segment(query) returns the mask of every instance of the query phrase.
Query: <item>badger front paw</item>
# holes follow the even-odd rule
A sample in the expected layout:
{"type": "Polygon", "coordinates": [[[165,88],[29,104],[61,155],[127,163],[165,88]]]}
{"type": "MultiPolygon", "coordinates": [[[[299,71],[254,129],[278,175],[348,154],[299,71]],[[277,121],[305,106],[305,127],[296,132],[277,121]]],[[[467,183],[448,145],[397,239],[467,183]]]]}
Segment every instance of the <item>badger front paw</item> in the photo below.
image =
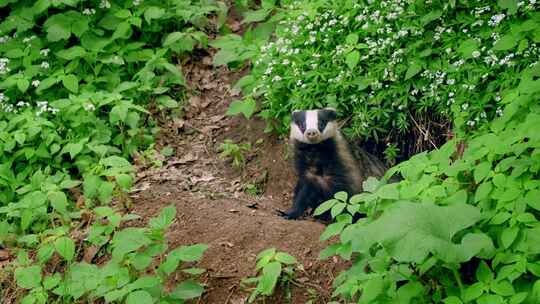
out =
{"type": "Polygon", "coordinates": [[[295,210],[289,210],[285,211],[277,210],[278,214],[282,217],[289,220],[294,220],[299,218],[300,216],[301,215],[297,213],[299,212],[295,212],[295,210]]]}

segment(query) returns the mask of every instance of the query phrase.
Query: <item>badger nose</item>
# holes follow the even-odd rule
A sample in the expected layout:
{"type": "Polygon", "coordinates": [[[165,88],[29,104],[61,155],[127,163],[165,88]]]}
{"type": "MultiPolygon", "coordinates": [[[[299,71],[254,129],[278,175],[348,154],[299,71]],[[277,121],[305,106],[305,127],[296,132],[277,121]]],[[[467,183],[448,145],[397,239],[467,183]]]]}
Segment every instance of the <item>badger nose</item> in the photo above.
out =
{"type": "Polygon", "coordinates": [[[319,134],[319,131],[315,129],[309,129],[307,130],[306,130],[305,134],[308,139],[312,139],[316,138],[319,134]]]}

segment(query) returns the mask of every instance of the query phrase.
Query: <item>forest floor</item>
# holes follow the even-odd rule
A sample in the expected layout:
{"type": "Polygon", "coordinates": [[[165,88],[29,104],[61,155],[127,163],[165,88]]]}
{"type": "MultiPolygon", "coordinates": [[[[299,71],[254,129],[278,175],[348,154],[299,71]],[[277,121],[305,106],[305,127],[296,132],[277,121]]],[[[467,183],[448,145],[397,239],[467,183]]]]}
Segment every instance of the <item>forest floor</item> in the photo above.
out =
{"type": "Polygon", "coordinates": [[[208,270],[200,279],[207,284],[206,292],[198,303],[244,303],[250,292],[242,288],[239,281],[255,274],[256,255],[262,250],[273,247],[296,257],[306,270],[297,272],[297,280],[300,284],[291,288],[292,300],[287,300],[283,289],[265,303],[305,303],[311,299],[316,303],[326,303],[330,296],[332,280],[337,273],[346,266],[345,262],[332,259],[324,261],[318,260],[318,254],[328,243],[320,242],[319,237],[326,226],[309,218],[299,220],[284,220],[276,210],[285,210],[290,206],[295,177],[290,161],[287,157],[287,141],[263,132],[265,123],[256,118],[249,120],[239,117],[224,116],[229,104],[241,94],[232,89],[233,84],[243,75],[244,71],[231,72],[225,67],[217,68],[211,65],[212,55],[207,53],[192,57],[183,67],[191,93],[182,119],[178,118],[163,122],[162,131],[158,141],[159,146],[171,146],[175,153],[163,161],[163,166],[156,168],[140,168],[137,177],[137,182],[133,195],[133,212],[147,219],[158,214],[159,210],[173,203],[177,209],[177,219],[169,228],[168,237],[171,248],[198,243],[208,244],[209,248],[198,265],[208,270]],[[246,156],[246,165],[241,169],[234,169],[231,163],[219,157],[218,146],[226,139],[231,139],[236,143],[251,143],[252,149],[246,156]],[[246,194],[248,184],[255,185],[262,194],[258,195],[246,194]]]}

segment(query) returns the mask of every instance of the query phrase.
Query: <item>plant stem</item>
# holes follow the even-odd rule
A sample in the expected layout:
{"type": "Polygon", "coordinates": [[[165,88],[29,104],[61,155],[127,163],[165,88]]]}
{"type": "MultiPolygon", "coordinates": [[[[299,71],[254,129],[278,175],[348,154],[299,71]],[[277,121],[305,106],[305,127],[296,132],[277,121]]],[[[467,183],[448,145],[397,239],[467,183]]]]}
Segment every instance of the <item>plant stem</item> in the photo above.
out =
{"type": "Polygon", "coordinates": [[[457,283],[460,290],[460,296],[463,297],[464,289],[463,284],[461,280],[460,276],[457,270],[458,269],[452,268],[452,272],[455,278],[457,283]]]}

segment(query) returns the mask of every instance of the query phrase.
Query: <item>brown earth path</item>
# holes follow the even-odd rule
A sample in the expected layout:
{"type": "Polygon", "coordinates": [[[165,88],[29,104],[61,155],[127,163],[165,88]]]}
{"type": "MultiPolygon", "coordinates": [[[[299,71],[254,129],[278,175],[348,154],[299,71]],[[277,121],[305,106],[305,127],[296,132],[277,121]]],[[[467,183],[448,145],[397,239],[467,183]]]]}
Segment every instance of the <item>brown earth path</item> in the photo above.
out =
{"type": "Polygon", "coordinates": [[[192,95],[189,99],[183,118],[165,121],[158,145],[174,147],[175,154],[163,161],[163,166],[156,169],[141,169],[137,177],[138,181],[133,194],[133,212],[147,219],[157,214],[160,209],[172,203],[177,207],[177,217],[167,233],[171,248],[198,243],[208,244],[209,248],[198,265],[208,270],[199,280],[207,284],[205,295],[196,303],[244,303],[250,293],[239,285],[242,279],[255,274],[255,257],[262,250],[273,247],[295,256],[304,266],[305,271],[297,271],[298,285],[292,287],[292,299],[288,300],[283,290],[278,291],[274,297],[267,299],[265,303],[314,303],[326,303],[329,299],[332,281],[339,269],[343,269],[345,263],[335,260],[321,261],[317,259],[319,253],[325,246],[318,238],[326,226],[311,219],[292,221],[286,220],[277,215],[276,209],[284,210],[289,207],[295,178],[289,161],[285,159],[287,154],[286,141],[264,133],[264,123],[258,119],[246,120],[241,117],[229,117],[224,115],[230,102],[239,97],[239,93],[232,89],[233,84],[242,75],[242,71],[232,72],[225,68],[212,67],[210,53],[191,58],[183,67],[192,95]],[[246,166],[241,170],[235,170],[231,164],[219,157],[218,146],[226,139],[231,139],[236,143],[250,143],[253,149],[246,155],[246,166]],[[264,193],[257,196],[245,192],[247,184],[256,184],[264,193]]]}

